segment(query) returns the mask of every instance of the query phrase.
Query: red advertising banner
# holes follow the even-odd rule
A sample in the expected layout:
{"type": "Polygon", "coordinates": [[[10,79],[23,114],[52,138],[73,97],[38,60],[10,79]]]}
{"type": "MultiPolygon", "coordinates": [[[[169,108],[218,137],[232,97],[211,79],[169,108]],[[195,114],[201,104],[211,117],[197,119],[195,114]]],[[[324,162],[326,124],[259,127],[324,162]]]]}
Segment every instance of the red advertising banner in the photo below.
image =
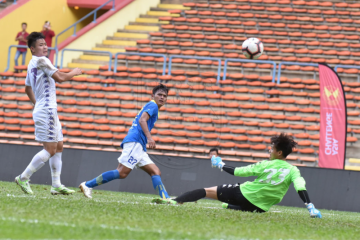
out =
{"type": "Polygon", "coordinates": [[[326,168],[343,169],[345,162],[346,145],[347,125],[347,119],[346,100],[341,80],[334,70],[325,64],[319,64],[320,92],[320,132],[319,155],[319,167],[326,168]]]}

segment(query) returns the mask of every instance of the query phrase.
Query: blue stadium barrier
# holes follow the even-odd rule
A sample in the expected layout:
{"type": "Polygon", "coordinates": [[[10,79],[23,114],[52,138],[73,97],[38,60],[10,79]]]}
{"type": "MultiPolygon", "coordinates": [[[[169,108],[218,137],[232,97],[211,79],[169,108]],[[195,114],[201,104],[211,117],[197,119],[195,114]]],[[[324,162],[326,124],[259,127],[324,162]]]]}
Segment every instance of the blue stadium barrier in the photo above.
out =
{"type": "Polygon", "coordinates": [[[169,57],[168,74],[169,75],[171,75],[172,63],[172,59],[175,58],[182,58],[191,59],[208,60],[213,60],[218,61],[219,65],[218,63],[217,81],[216,83],[218,84],[220,80],[221,70],[221,59],[219,58],[204,57],[190,56],[176,55],[172,55],[169,57]]]}
{"type": "Polygon", "coordinates": [[[54,66],[57,66],[58,60],[58,37],[67,31],[72,28],[74,28],[74,31],[72,36],[76,36],[76,28],[77,24],[86,19],[92,15],[94,16],[93,24],[94,23],[96,23],[97,13],[97,12],[109,3],[112,2],[112,6],[111,11],[114,11],[115,9],[115,0],[109,0],[103,4],[85,16],[67,28],[58,34],[55,38],[55,49],[56,55],[55,62],[54,66]]]}
{"type": "Polygon", "coordinates": [[[334,69],[336,73],[338,71],[336,70],[340,67],[341,68],[356,69],[360,69],[360,66],[350,65],[336,65],[334,69]]]}
{"type": "Polygon", "coordinates": [[[281,66],[284,65],[292,65],[307,66],[311,66],[318,67],[318,64],[312,63],[308,63],[292,62],[280,62],[278,66],[278,77],[277,84],[281,83],[280,82],[281,72],[282,71],[281,66]]]}
{"type": "MultiPolygon", "coordinates": [[[[27,49],[29,47],[22,45],[10,45],[8,49],[8,55],[7,66],[5,70],[6,73],[9,70],[10,66],[11,48],[15,48],[13,47],[19,48],[23,48],[27,49]]],[[[50,47],[47,49],[52,50],[56,49],[54,48],[52,48],[50,47]]]]}
{"type": "MultiPolygon", "coordinates": [[[[166,73],[166,66],[167,56],[163,54],[155,54],[147,53],[123,52],[119,52],[115,54],[114,67],[114,73],[118,72],[117,71],[117,59],[118,55],[134,55],[145,56],[162,57],[164,58],[163,65],[163,74],[161,75],[165,75],[166,73]]],[[[126,65],[127,67],[127,64],[126,65]]]]}
{"type": "Polygon", "coordinates": [[[271,64],[273,65],[273,69],[272,78],[273,76],[272,82],[275,82],[276,70],[276,62],[272,61],[262,60],[257,60],[239,59],[225,59],[223,75],[223,80],[227,79],[226,78],[227,68],[227,63],[230,62],[241,62],[258,63],[271,64]]]}
{"type": "Polygon", "coordinates": [[[107,51],[101,51],[91,50],[75,49],[70,49],[64,48],[66,49],[61,50],[61,56],[60,69],[62,69],[63,65],[63,60],[64,52],[67,51],[73,51],[82,52],[99,53],[104,53],[109,54],[109,63],[108,67],[109,66],[108,70],[111,71],[112,60],[112,56],[113,54],[111,52],[107,51]]]}

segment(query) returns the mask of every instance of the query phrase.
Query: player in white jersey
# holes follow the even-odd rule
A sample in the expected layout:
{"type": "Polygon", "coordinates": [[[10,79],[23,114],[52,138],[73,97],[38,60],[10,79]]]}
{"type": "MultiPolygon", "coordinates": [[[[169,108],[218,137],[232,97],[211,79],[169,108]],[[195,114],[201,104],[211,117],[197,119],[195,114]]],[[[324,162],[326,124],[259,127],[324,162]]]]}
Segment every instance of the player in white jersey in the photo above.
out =
{"type": "Polygon", "coordinates": [[[48,49],[43,34],[37,32],[33,32],[27,37],[28,45],[32,54],[32,58],[28,66],[25,84],[25,90],[30,100],[34,104],[33,119],[35,123],[35,139],[43,144],[44,149],[37,153],[23,173],[15,178],[15,182],[19,185],[24,192],[28,194],[34,194],[30,187],[29,180],[33,173],[37,171],[49,160],[52,177],[52,181],[51,194],[71,194],[76,191],[67,188],[61,184],[60,179],[62,164],[61,158],[63,149],[63,138],[61,125],[57,113],[56,91],[55,82],[62,82],[70,80],[73,77],[83,72],[77,68],[68,73],[59,72],[57,68],[55,68],[47,57],[48,49]]]}

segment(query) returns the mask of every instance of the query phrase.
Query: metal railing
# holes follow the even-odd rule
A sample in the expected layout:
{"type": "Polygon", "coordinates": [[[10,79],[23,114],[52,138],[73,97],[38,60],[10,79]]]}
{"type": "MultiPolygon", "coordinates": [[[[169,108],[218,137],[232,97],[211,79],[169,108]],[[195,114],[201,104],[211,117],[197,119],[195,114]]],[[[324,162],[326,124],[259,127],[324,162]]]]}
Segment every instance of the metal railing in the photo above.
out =
{"type": "Polygon", "coordinates": [[[273,65],[272,78],[273,76],[272,82],[275,82],[276,70],[276,62],[272,61],[262,60],[257,60],[239,59],[225,59],[223,74],[223,80],[227,79],[226,78],[227,68],[227,63],[230,62],[239,62],[254,63],[258,63],[271,64],[273,65]]]}
{"type": "Polygon", "coordinates": [[[350,65],[336,65],[334,69],[336,73],[337,71],[337,69],[340,68],[355,69],[360,69],[360,66],[350,65]]]}
{"type": "MultiPolygon", "coordinates": [[[[114,59],[115,57],[114,64],[114,73],[118,72],[117,71],[117,64],[118,58],[117,60],[118,55],[130,55],[147,56],[158,57],[162,57],[164,58],[163,63],[163,74],[161,75],[165,75],[166,73],[166,66],[167,56],[163,54],[157,54],[145,53],[141,53],[123,52],[119,52],[115,54],[114,59]]],[[[126,65],[127,67],[127,62],[126,65]]]]}
{"type": "Polygon", "coordinates": [[[55,46],[54,46],[56,54],[55,63],[54,65],[57,66],[58,58],[58,40],[59,36],[68,31],[69,29],[74,28],[74,31],[72,36],[76,36],[76,25],[89,17],[93,15],[94,17],[93,23],[96,23],[97,13],[98,11],[111,2],[112,2],[112,6],[111,10],[114,11],[115,9],[115,0],[109,0],[103,4],[85,16],[67,28],[58,34],[55,38],[55,46]]]}
{"type": "Polygon", "coordinates": [[[66,49],[61,50],[61,54],[60,69],[62,69],[63,65],[64,52],[66,51],[81,52],[98,53],[105,53],[109,55],[109,61],[108,68],[109,66],[108,70],[111,71],[112,62],[112,58],[113,54],[111,52],[107,51],[102,51],[90,50],[74,49],[70,49],[64,48],[66,49]]]}
{"type": "MultiPolygon", "coordinates": [[[[13,47],[19,48],[23,48],[27,49],[28,47],[24,45],[10,45],[8,49],[7,68],[6,66],[5,72],[7,72],[9,70],[10,66],[11,48],[15,48],[13,47]]],[[[47,48],[50,50],[54,50],[54,48],[49,48],[51,47],[47,48]]]]}
{"type": "Polygon", "coordinates": [[[193,56],[175,55],[170,55],[169,59],[168,70],[168,75],[171,75],[172,63],[172,59],[175,58],[191,59],[206,60],[213,60],[218,61],[217,81],[216,83],[218,84],[220,80],[221,70],[221,60],[220,58],[202,57],[193,56]]]}
{"type": "Polygon", "coordinates": [[[309,66],[318,67],[318,64],[312,63],[308,63],[292,62],[280,62],[278,66],[278,75],[277,84],[281,83],[280,82],[281,73],[282,69],[281,70],[282,65],[292,65],[305,66],[309,66]]]}
{"type": "MultiPolygon", "coordinates": [[[[175,58],[187,59],[210,60],[218,62],[217,79],[217,85],[220,81],[221,71],[221,58],[202,57],[182,55],[169,55],[168,71],[168,75],[171,75],[172,64],[172,60],[175,58]]],[[[113,73],[117,72],[118,58],[119,55],[129,55],[144,56],[161,57],[163,58],[162,75],[166,75],[167,61],[167,56],[163,54],[144,53],[132,52],[118,52],[113,56],[115,57],[113,73]]],[[[271,64],[273,65],[272,76],[272,82],[275,82],[276,78],[276,68],[277,64],[273,61],[258,60],[240,59],[230,59],[225,59],[223,71],[223,80],[225,80],[227,72],[228,62],[235,62],[258,63],[271,64]]],[[[63,69],[64,51],[82,52],[95,53],[101,53],[109,55],[108,71],[111,71],[112,63],[113,53],[106,51],[87,50],[81,49],[70,49],[66,48],[61,51],[60,69],[63,69]]],[[[286,62],[285,62],[280,62],[278,65],[277,84],[280,84],[280,79],[283,65],[288,65],[309,66],[318,67],[317,63],[286,62]]],[[[8,49],[7,64],[5,71],[6,73],[10,67],[11,48],[23,48],[27,49],[28,47],[24,45],[10,45],[8,49]]],[[[350,65],[336,65],[333,69],[337,72],[338,68],[360,69],[360,66],[350,65]]],[[[58,50],[54,47],[49,47],[48,50],[58,50]]],[[[56,66],[56,63],[53,65],[56,66]]]]}
{"type": "MultiPolygon", "coordinates": [[[[337,70],[340,66],[340,68],[355,69],[360,69],[360,66],[348,65],[336,65],[334,69],[336,73],[337,71],[337,70]]],[[[360,79],[360,77],[357,73],[357,81],[359,81],[360,79]]]]}

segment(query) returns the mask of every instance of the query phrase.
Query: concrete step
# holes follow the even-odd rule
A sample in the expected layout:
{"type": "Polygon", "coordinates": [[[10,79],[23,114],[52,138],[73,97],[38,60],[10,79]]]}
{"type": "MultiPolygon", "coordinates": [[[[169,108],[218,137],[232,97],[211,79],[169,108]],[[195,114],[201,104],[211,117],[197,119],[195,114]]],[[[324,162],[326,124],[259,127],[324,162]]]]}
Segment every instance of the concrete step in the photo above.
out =
{"type": "Polygon", "coordinates": [[[345,170],[360,171],[360,166],[345,166],[345,170]]]}
{"type": "Polygon", "coordinates": [[[125,45],[119,46],[121,45],[105,44],[96,44],[96,47],[101,48],[108,48],[114,50],[121,49],[121,52],[126,52],[125,47],[135,47],[133,46],[125,45]]]}
{"type": "Polygon", "coordinates": [[[349,162],[351,163],[355,163],[360,164],[360,159],[354,158],[349,158],[349,162]]]}
{"type": "Polygon", "coordinates": [[[81,60],[85,60],[100,61],[109,61],[109,57],[108,56],[104,56],[88,55],[81,55],[80,58],[81,60]]]}
{"type": "Polygon", "coordinates": [[[89,69],[100,69],[98,68],[102,65],[106,65],[104,64],[98,64],[82,63],[73,62],[68,64],[68,68],[72,68],[89,69]]]}
{"type": "Polygon", "coordinates": [[[126,41],[133,41],[137,42],[135,41],[139,40],[141,39],[133,38],[128,38],[118,37],[112,36],[108,36],[107,35],[106,40],[111,40],[126,41]]]}
{"type": "Polygon", "coordinates": [[[147,15],[154,16],[159,16],[157,17],[164,16],[178,17],[181,15],[179,14],[173,14],[166,11],[147,11],[147,15]]]}
{"type": "Polygon", "coordinates": [[[169,21],[159,21],[159,19],[155,18],[143,18],[139,17],[138,19],[137,17],[135,22],[140,23],[154,23],[169,24],[169,21]]]}
{"type": "Polygon", "coordinates": [[[118,29],[118,32],[114,33],[114,37],[122,38],[135,39],[146,39],[150,36],[147,34],[140,33],[128,32],[129,31],[120,32],[118,29]]]}
{"type": "Polygon", "coordinates": [[[160,3],[162,4],[158,4],[158,8],[163,9],[174,9],[185,10],[189,10],[192,8],[188,7],[185,7],[181,4],[170,4],[160,3]]]}
{"type": "Polygon", "coordinates": [[[111,40],[103,40],[102,44],[105,45],[109,45],[124,46],[135,46],[137,45],[136,41],[127,41],[111,40]]]}
{"type": "Polygon", "coordinates": [[[158,22],[159,23],[153,23],[143,22],[139,22],[135,21],[137,22],[129,22],[129,25],[134,26],[132,25],[145,26],[156,26],[158,27],[162,25],[162,24],[158,22]]]}
{"type": "Polygon", "coordinates": [[[103,51],[108,51],[114,54],[118,52],[126,52],[126,50],[122,48],[109,48],[111,47],[101,45],[101,47],[97,46],[93,48],[92,49],[92,50],[103,51]]]}
{"type": "Polygon", "coordinates": [[[151,26],[135,25],[126,25],[124,29],[127,30],[143,31],[154,32],[161,30],[159,26],[151,26]]]}

